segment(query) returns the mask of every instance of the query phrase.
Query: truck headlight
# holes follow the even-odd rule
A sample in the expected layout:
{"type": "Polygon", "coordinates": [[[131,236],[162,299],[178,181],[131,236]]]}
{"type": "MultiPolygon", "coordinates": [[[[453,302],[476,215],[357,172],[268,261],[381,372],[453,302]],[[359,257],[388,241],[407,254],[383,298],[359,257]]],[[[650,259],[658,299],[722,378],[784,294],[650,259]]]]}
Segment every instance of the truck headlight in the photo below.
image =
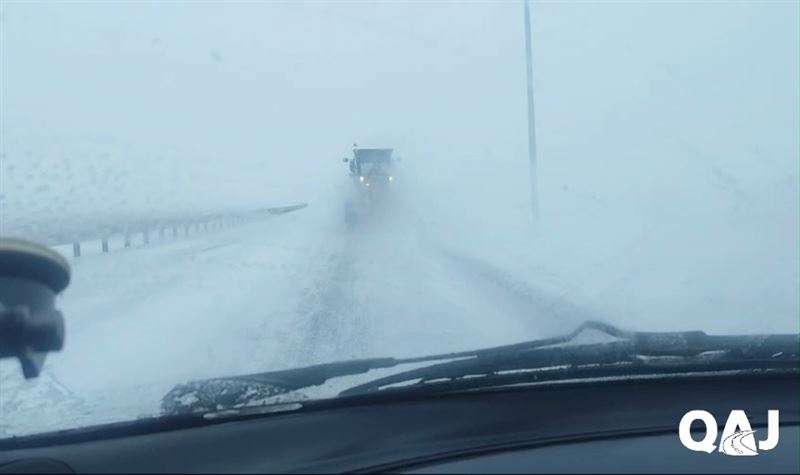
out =
{"type": "Polygon", "coordinates": [[[359,179],[362,183],[363,182],[365,178],[363,177],[365,176],[360,176],[359,179]]]}
{"type": "Polygon", "coordinates": [[[388,179],[389,181],[393,181],[393,176],[389,176],[388,179]]]}

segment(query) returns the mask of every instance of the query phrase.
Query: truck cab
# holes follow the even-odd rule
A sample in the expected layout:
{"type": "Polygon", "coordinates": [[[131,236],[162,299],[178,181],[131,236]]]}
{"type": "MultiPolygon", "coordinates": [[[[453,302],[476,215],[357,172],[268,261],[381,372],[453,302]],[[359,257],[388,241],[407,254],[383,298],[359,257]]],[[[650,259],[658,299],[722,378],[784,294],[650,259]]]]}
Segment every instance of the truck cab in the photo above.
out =
{"type": "Polygon", "coordinates": [[[345,159],[349,164],[350,175],[358,186],[366,188],[375,187],[383,187],[391,183],[394,179],[392,171],[394,161],[392,155],[393,149],[389,148],[354,148],[352,159],[345,159]]]}

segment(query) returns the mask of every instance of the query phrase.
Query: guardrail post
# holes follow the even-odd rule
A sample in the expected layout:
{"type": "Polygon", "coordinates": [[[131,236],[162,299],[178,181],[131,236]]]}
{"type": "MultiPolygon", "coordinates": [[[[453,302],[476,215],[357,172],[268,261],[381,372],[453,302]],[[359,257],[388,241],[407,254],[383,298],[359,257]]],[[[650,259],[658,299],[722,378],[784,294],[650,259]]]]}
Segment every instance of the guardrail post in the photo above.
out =
{"type": "MultiPolygon", "coordinates": [[[[203,215],[185,220],[181,219],[167,219],[151,221],[149,227],[141,227],[141,222],[135,223],[128,228],[122,227],[107,228],[100,233],[101,249],[102,253],[109,253],[109,240],[115,239],[122,233],[124,237],[124,248],[132,248],[132,238],[141,231],[144,245],[151,245],[150,229],[158,229],[158,238],[163,240],[171,227],[173,238],[178,238],[180,234],[180,228],[183,227],[186,236],[195,233],[207,232],[219,229],[225,229],[231,226],[242,224],[253,223],[264,211],[274,214],[284,213],[306,207],[306,202],[295,205],[260,209],[248,214],[235,213],[229,214],[217,214],[203,215]]],[[[80,242],[75,240],[72,244],[74,258],[82,255],[80,242]]],[[[68,245],[70,239],[68,237],[63,240],[61,245],[68,245]]],[[[94,242],[96,237],[87,238],[94,242]]]]}

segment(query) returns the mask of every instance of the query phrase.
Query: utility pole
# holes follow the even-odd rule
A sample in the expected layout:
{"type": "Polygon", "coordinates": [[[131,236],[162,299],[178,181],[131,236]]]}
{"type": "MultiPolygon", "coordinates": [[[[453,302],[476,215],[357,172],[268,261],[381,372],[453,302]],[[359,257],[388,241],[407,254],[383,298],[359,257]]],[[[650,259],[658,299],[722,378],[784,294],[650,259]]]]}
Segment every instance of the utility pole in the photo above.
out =
{"type": "Polygon", "coordinates": [[[529,0],[524,0],[524,7],[526,70],[528,125],[529,162],[531,203],[534,225],[537,231],[539,226],[539,209],[538,194],[536,148],[535,125],[535,118],[533,88],[532,54],[531,37],[531,29],[529,0]]]}

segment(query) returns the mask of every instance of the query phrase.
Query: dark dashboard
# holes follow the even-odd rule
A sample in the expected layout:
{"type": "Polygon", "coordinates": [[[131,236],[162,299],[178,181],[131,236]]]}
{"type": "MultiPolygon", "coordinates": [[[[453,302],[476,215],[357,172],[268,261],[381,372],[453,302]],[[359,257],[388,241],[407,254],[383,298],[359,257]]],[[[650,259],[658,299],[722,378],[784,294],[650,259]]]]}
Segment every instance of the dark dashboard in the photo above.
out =
{"type": "MultiPolygon", "coordinates": [[[[191,472],[201,473],[401,472],[413,473],[556,472],[727,472],[800,473],[798,454],[798,382],[796,373],[743,375],[714,375],[569,382],[418,397],[402,393],[303,403],[303,407],[256,416],[210,420],[194,426],[147,421],[0,441],[0,473],[191,472]],[[780,410],[780,441],[774,449],[749,457],[691,451],[683,446],[678,436],[678,425],[686,412],[699,409],[710,412],[718,422],[720,433],[731,410],[744,409],[760,441],[766,432],[767,410],[780,410]]],[[[701,427],[692,426],[693,437],[702,440],[701,427]]]]}

